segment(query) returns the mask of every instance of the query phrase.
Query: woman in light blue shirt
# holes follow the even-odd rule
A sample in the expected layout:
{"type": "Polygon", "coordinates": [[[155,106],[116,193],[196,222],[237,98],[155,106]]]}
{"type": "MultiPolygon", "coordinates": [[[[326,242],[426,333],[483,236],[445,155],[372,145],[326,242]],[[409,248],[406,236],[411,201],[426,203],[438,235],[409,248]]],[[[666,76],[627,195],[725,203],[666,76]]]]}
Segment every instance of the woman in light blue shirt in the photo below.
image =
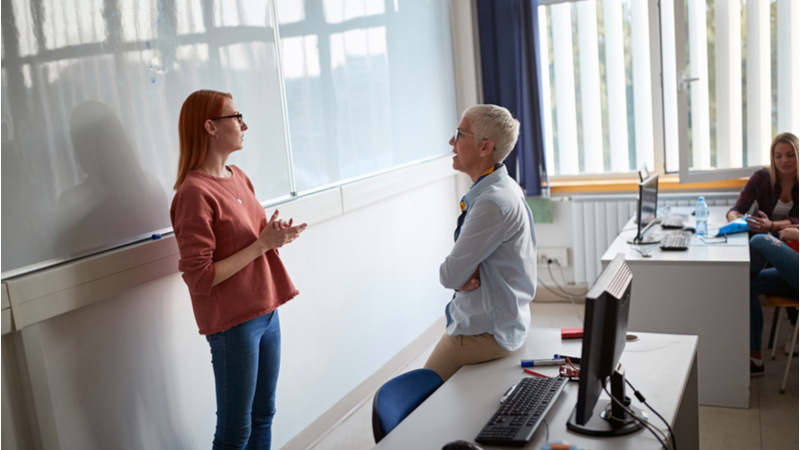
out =
{"type": "Polygon", "coordinates": [[[530,325],[529,304],[536,293],[536,244],[532,216],[521,187],[509,175],[503,162],[515,145],[519,134],[519,123],[507,109],[493,105],[477,105],[466,110],[457,131],[449,143],[454,147],[453,167],[471,177],[473,185],[461,201],[462,214],[459,218],[455,234],[455,246],[440,267],[440,281],[444,287],[457,290],[446,310],[447,323],[446,332],[424,366],[434,370],[446,381],[463,365],[482,362],[506,356],[523,345],[530,325]]]}

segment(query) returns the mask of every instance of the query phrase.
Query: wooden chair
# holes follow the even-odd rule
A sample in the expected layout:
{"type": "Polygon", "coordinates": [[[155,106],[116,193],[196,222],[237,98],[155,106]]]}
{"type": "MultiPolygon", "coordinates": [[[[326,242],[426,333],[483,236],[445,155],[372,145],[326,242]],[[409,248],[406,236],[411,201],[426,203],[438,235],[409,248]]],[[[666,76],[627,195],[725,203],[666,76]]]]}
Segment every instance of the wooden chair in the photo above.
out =
{"type": "MultiPolygon", "coordinates": [[[[791,307],[797,308],[800,302],[797,297],[793,298],[785,297],[781,296],[767,295],[766,298],[769,303],[776,308],[775,312],[775,316],[777,320],[773,320],[773,330],[771,336],[772,359],[775,360],[775,351],[780,330],[781,321],[779,318],[781,309],[791,307]]],[[[789,372],[793,357],[794,351],[798,336],[798,328],[796,325],[791,340],[789,355],[781,387],[780,393],[784,394],[789,372]]]]}

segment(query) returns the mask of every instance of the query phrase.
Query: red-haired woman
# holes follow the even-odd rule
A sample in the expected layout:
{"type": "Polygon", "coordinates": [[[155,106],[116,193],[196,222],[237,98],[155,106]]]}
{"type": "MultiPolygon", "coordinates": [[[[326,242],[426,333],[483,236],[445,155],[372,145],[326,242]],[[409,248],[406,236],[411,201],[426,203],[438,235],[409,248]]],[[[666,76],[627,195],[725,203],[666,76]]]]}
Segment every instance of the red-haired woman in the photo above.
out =
{"type": "Polygon", "coordinates": [[[277,209],[268,222],[264,209],[255,196],[253,185],[240,168],[225,165],[229,155],[243,148],[244,131],[248,129],[230,94],[202,89],[191,94],[183,104],[179,119],[180,155],[176,191],[171,210],[171,218],[180,252],[179,268],[190,291],[195,316],[201,334],[205,335],[210,345],[216,385],[217,423],[213,449],[269,449],[271,441],[271,425],[275,410],[275,394],[280,362],[280,328],[277,308],[298,294],[276,250],[297,238],[307,225],[292,226],[292,221],[279,221],[277,209]]]}

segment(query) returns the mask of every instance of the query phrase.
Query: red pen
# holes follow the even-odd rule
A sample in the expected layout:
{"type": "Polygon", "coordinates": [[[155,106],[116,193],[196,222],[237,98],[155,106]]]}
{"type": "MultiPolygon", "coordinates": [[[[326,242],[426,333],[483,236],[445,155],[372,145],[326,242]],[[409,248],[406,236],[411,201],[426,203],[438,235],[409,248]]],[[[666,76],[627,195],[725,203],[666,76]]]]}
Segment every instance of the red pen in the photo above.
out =
{"type": "Polygon", "coordinates": [[[544,375],[528,369],[523,369],[525,372],[531,375],[532,375],[545,378],[549,378],[548,376],[544,375]]]}

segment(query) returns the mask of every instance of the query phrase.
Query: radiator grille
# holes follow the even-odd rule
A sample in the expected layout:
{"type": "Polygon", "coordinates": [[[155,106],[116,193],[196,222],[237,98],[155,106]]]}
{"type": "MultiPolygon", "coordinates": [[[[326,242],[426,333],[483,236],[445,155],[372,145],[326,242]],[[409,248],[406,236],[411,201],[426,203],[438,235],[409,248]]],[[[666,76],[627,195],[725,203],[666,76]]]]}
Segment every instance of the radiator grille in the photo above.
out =
{"type": "MultiPolygon", "coordinates": [[[[573,196],[571,200],[574,265],[574,277],[577,284],[585,283],[591,285],[602,271],[601,257],[636,210],[637,194],[626,194],[624,195],[601,195],[573,196]]],[[[672,206],[694,206],[699,195],[703,195],[709,205],[734,205],[739,195],[738,191],[723,193],[691,193],[659,194],[659,207],[672,206]]]]}

